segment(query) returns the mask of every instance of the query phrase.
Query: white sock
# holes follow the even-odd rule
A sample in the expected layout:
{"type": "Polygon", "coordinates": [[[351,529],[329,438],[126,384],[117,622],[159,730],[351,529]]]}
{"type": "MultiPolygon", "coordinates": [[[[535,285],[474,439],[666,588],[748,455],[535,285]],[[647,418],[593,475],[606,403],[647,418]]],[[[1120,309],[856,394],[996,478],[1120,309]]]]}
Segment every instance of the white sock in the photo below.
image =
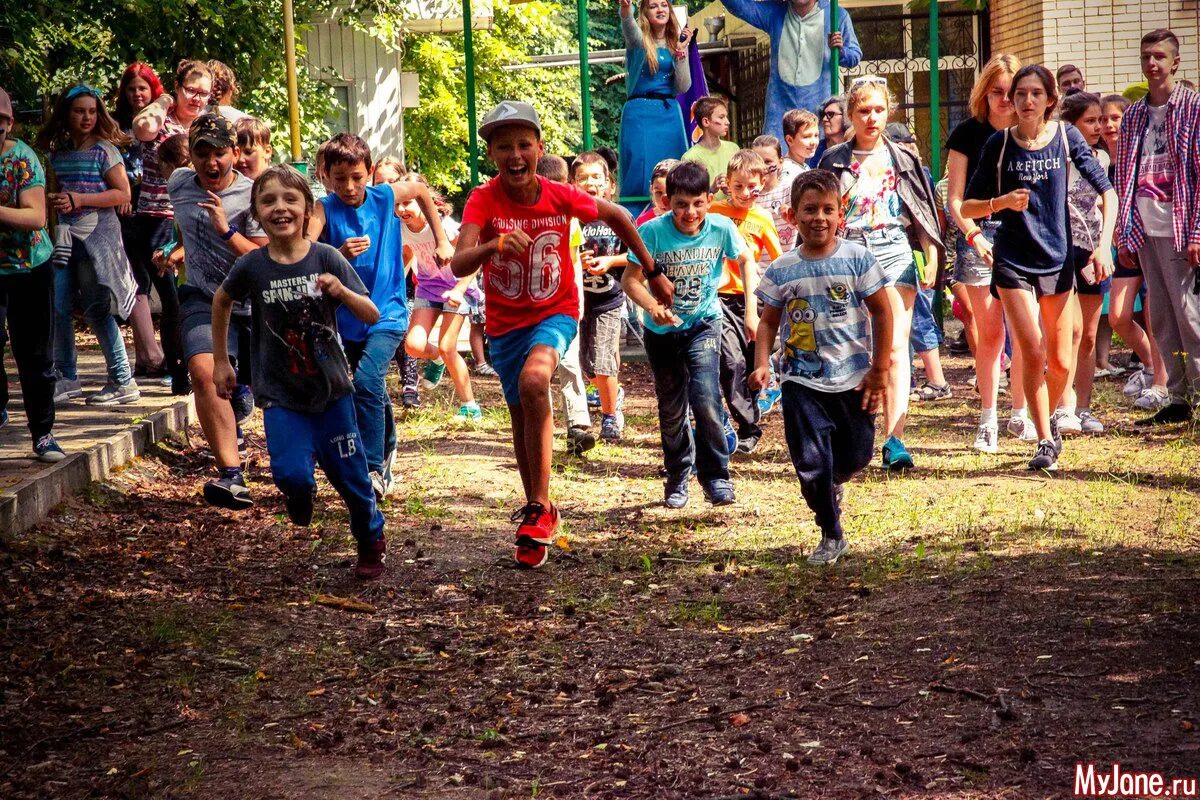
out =
{"type": "Polygon", "coordinates": [[[1028,415],[1026,410],[1024,407],[1018,408],[1014,407],[1011,412],[1011,417],[1014,418],[1024,419],[1028,419],[1028,415]]]}
{"type": "Polygon", "coordinates": [[[1075,407],[1066,405],[1060,405],[1056,408],[1054,413],[1060,413],[1066,416],[1071,416],[1075,414],[1075,407]]]}
{"type": "Polygon", "coordinates": [[[997,410],[994,408],[981,408],[980,424],[986,426],[993,427],[997,427],[997,410]]]}

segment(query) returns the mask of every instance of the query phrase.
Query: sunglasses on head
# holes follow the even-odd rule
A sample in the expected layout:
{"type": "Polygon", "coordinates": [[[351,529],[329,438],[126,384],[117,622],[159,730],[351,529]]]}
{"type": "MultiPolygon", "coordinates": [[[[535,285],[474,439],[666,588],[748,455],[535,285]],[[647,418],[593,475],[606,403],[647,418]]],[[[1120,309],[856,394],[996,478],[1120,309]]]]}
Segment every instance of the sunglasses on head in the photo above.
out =
{"type": "Polygon", "coordinates": [[[886,79],[880,76],[872,75],[856,77],[850,84],[851,88],[866,84],[867,85],[886,85],[886,79]]]}

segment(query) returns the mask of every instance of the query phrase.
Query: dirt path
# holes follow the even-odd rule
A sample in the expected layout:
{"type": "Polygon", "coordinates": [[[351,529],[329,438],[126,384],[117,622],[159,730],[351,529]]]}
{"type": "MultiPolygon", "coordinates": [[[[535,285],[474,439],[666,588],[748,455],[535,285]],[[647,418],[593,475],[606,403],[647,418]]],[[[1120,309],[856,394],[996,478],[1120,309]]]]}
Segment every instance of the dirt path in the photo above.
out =
{"type": "MultiPolygon", "coordinates": [[[[740,503],[714,512],[696,498],[682,514],[659,509],[658,454],[646,374],[634,368],[627,379],[632,437],[581,462],[556,456],[555,492],[563,499],[566,537],[546,570],[525,574],[506,565],[515,482],[502,414],[489,412],[479,429],[454,430],[444,398],[405,422],[401,469],[409,482],[389,508],[390,571],[374,586],[352,580],[344,511],[325,487],[326,509],[309,531],[289,526],[261,463],[253,468],[260,505],[241,517],[206,508],[197,494],[210,466],[198,448],[167,446],[74,501],[0,558],[0,597],[5,613],[0,673],[0,797],[371,797],[1067,797],[1077,759],[1191,777],[1200,772],[1200,714],[1196,693],[1200,616],[1196,606],[1200,443],[1195,429],[1144,434],[1128,426],[1111,384],[1102,393],[1114,435],[1070,443],[1060,479],[1036,479],[1022,469],[1026,448],[1009,440],[994,459],[965,451],[973,407],[958,400],[917,411],[912,438],[921,471],[897,480],[872,469],[849,488],[852,557],[827,572],[803,564],[816,535],[783,452],[778,417],[771,417],[765,447],[735,467],[740,503]]],[[[485,381],[483,400],[496,404],[496,386],[485,381]]]]}

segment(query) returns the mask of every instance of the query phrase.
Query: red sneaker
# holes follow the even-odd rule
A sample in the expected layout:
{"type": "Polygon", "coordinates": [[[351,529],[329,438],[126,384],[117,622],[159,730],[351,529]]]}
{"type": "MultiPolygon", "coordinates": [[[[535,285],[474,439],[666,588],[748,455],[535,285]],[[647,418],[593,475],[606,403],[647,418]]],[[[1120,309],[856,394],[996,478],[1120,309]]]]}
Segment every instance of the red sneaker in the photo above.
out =
{"type": "Polygon", "coordinates": [[[539,502],[530,502],[523,508],[523,520],[519,526],[516,533],[514,558],[519,566],[527,568],[537,568],[545,564],[548,559],[548,545],[553,543],[559,520],[558,509],[552,505],[548,509],[539,502]]]}
{"type": "Polygon", "coordinates": [[[353,574],[358,578],[368,580],[378,579],[383,573],[385,568],[384,563],[386,552],[386,539],[381,536],[378,540],[358,547],[358,559],[353,574]]]}

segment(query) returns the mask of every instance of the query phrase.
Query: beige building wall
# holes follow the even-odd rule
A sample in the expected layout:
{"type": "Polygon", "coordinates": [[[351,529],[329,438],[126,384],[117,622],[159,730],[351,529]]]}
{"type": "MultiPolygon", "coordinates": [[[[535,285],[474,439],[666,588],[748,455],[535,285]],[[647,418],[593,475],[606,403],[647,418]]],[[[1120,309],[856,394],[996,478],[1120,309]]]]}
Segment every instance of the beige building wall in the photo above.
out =
{"type": "Polygon", "coordinates": [[[1089,89],[1098,92],[1119,91],[1141,79],[1138,46],[1143,33],[1162,26],[1172,29],[1180,39],[1182,60],[1179,75],[1200,81],[1200,2],[1196,0],[1160,0],[1141,3],[1124,0],[1062,0],[1035,2],[1024,0],[991,0],[992,53],[1013,53],[1026,62],[1042,63],[1052,70],[1065,63],[1073,63],[1083,70],[1089,89]]]}

